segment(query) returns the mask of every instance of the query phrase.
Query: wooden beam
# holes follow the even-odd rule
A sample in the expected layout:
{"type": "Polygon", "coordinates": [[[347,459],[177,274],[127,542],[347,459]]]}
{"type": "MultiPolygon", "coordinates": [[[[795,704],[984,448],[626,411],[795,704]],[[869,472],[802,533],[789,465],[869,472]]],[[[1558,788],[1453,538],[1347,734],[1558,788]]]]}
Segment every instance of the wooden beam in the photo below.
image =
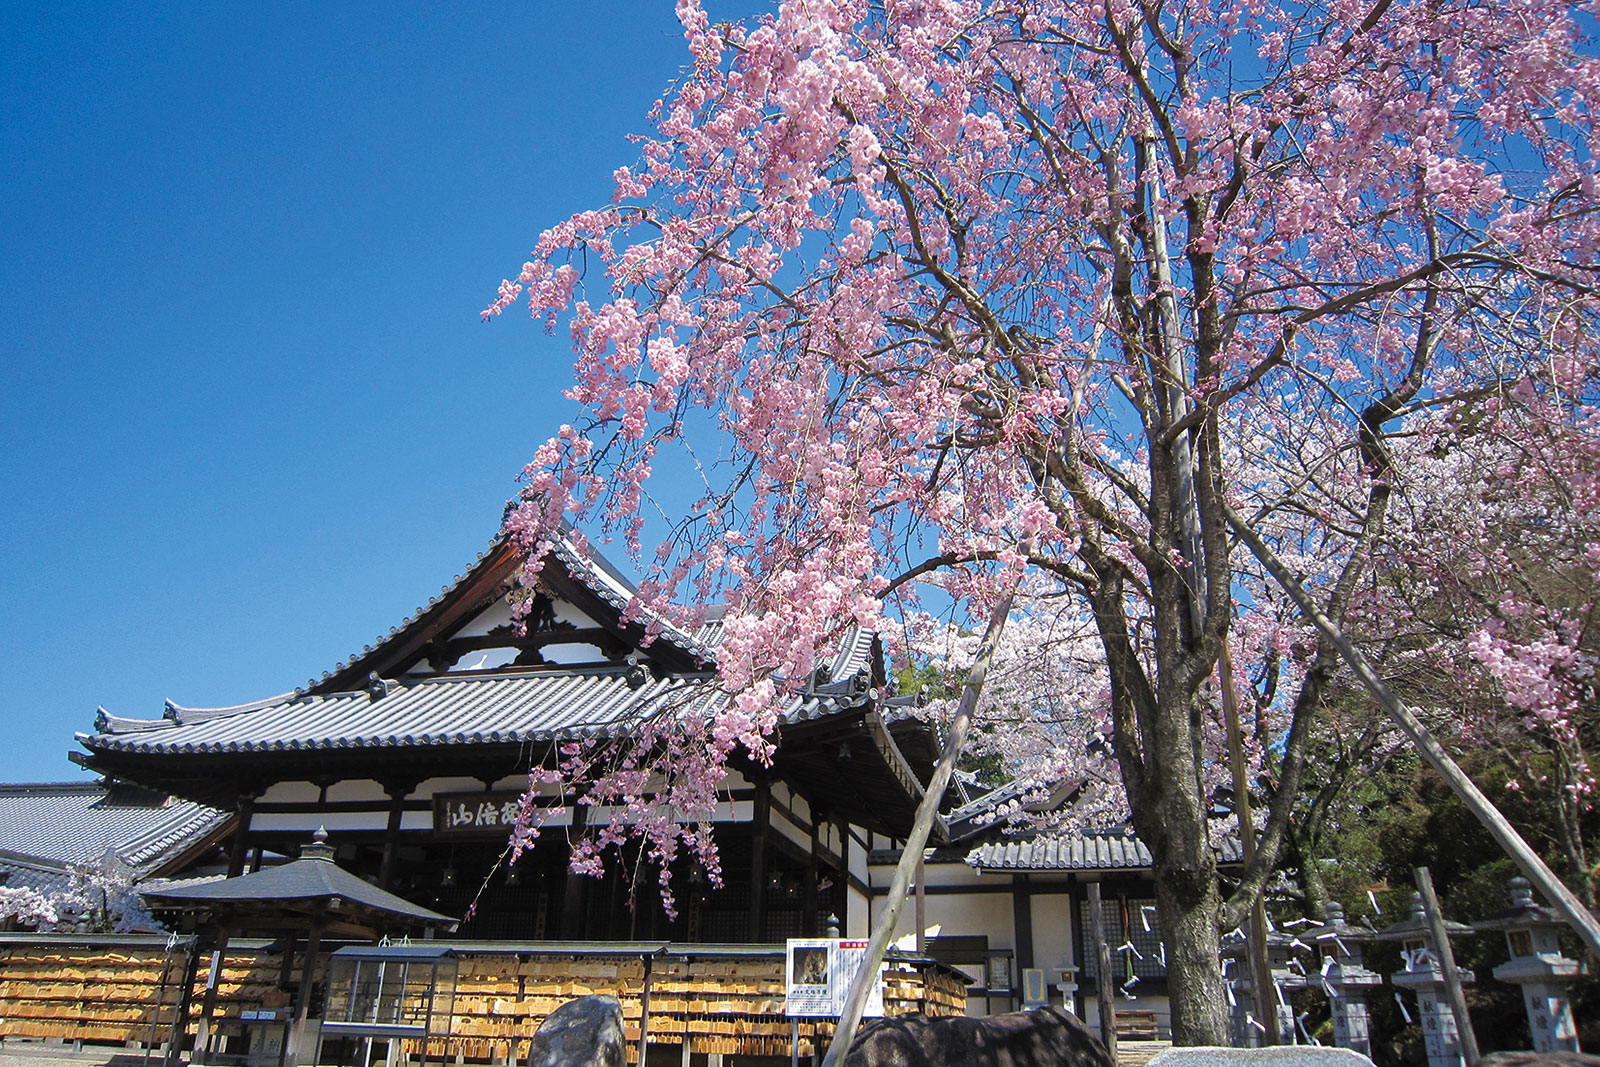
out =
{"type": "Polygon", "coordinates": [[[1111,975],[1111,962],[1110,947],[1106,937],[1100,883],[1091,881],[1087,886],[1093,946],[1096,954],[1097,966],[1096,994],[1100,1035],[1112,1062],[1117,1060],[1117,1039],[1115,1021],[1115,993],[1111,975]]]}
{"type": "Polygon", "coordinates": [[[1421,897],[1424,915],[1436,957],[1439,961],[1449,1003],[1456,1022],[1461,1052],[1467,1067],[1478,1067],[1481,1058],[1465,997],[1459,970],[1455,961],[1453,950],[1440,908],[1429,868],[1423,866],[1414,868],[1414,879],[1421,897]]]}
{"type": "Polygon", "coordinates": [[[767,890],[767,875],[766,866],[770,817],[771,784],[769,779],[763,777],[756,780],[757,793],[754,802],[751,877],[751,892],[749,904],[748,939],[751,943],[762,943],[765,937],[767,890]]]}

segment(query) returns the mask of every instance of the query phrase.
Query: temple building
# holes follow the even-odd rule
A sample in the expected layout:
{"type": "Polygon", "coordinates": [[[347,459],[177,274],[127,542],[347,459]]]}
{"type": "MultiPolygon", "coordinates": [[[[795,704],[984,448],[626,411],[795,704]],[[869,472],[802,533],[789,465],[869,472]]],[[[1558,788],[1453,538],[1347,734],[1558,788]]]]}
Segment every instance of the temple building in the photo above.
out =
{"type": "MultiPolygon", "coordinates": [[[[297,851],[323,826],[339,865],[421,906],[465,918],[456,936],[469,939],[771,943],[830,930],[866,937],[938,753],[939,739],[908,699],[891,696],[882,647],[873,633],[852,631],[781,716],[771,766],[735,765],[717,806],[715,831],[725,884],[716,889],[688,855],[675,860],[676,915],[663,910],[651,871],[631,848],[598,879],[568,872],[571,839],[612,812],[546,791],[543,801],[555,809],[534,847],[513,866],[504,863],[509,827],[533,767],[552,764],[560,744],[589,739],[629,739],[646,720],[712,697],[712,665],[723,627],[715,611],[692,633],[655,618],[649,631],[626,612],[636,587],[605,559],[559,540],[530,593],[516,586],[521,563],[516,547],[502,538],[439,595],[375,643],[298,690],[232,707],[192,708],[169,703],[160,719],[132,719],[101,712],[74,761],[111,779],[216,808],[229,815],[228,868],[235,875],[297,851]],[[513,603],[531,595],[522,628],[514,624],[513,603]]],[[[968,974],[968,1012],[979,1014],[1047,1000],[1083,1012],[1098,978],[1085,970],[1085,885],[1099,881],[1109,906],[1121,1008],[1165,1027],[1164,978],[1147,851],[1123,832],[1015,839],[981,817],[994,797],[948,794],[924,862],[922,903],[903,912],[905,942],[968,974]]]]}
{"type": "Polygon", "coordinates": [[[132,782],[233,813],[232,873],[258,866],[263,853],[293,854],[320,826],[327,828],[340,865],[420,904],[467,918],[462,936],[523,939],[667,939],[696,942],[767,942],[823,931],[831,915],[849,933],[867,929],[869,851],[906,833],[936,755],[934,736],[922,723],[869,695],[886,682],[880,645],[868,632],[849,633],[834,657],[782,714],[778,752],[770,767],[735,767],[718,807],[716,833],[726,884],[715,892],[687,856],[673,875],[685,898],[674,919],[664,914],[651,872],[613,861],[601,880],[567,872],[572,821],[608,822],[610,810],[576,803],[548,819],[536,846],[513,867],[500,862],[530,768],[555,760],[559,744],[589,738],[626,739],[642,722],[707,696],[721,623],[715,614],[693,634],[658,620],[654,640],[624,614],[635,587],[613,567],[563,541],[541,571],[523,629],[512,624],[520,561],[514,546],[501,539],[439,596],[374,644],[301,689],[230,708],[189,708],[169,703],[162,718],[142,721],[101,713],[75,761],[116,781],[132,782]]]}

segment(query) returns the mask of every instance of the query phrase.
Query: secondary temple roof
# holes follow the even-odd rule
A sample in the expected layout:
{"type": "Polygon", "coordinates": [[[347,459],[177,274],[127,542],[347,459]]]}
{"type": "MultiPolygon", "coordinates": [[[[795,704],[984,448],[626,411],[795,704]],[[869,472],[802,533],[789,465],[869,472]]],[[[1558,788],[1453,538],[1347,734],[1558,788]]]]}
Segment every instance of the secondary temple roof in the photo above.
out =
{"type": "MultiPolygon", "coordinates": [[[[1010,871],[1130,870],[1151,868],[1153,861],[1147,846],[1136,837],[1120,831],[1088,832],[997,840],[980,845],[969,853],[966,862],[979,870],[1010,871]]],[[[1225,863],[1240,863],[1241,854],[1238,842],[1228,838],[1219,851],[1219,861],[1225,863]]]]}
{"type": "Polygon", "coordinates": [[[72,866],[97,864],[110,857],[136,877],[160,871],[175,856],[191,854],[222,831],[230,816],[216,809],[133,786],[95,782],[0,784],[0,882],[13,886],[28,886],[42,891],[65,888],[72,866]]]}

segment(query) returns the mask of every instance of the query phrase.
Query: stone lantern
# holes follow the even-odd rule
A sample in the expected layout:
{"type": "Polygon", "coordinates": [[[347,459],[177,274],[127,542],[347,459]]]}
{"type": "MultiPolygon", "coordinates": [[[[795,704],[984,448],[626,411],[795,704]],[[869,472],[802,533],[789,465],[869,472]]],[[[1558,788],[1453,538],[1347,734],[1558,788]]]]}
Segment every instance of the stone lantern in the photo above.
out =
{"type": "MultiPolygon", "coordinates": [[[[1421,895],[1413,893],[1411,917],[1369,935],[1370,939],[1401,942],[1405,969],[1392,975],[1390,980],[1396,987],[1413,989],[1418,1002],[1429,1067],[1461,1067],[1465,1062],[1457,1021],[1449,1003],[1441,965],[1432,946],[1421,895]]],[[[1459,936],[1472,933],[1472,928],[1464,924],[1446,921],[1440,918],[1448,936],[1459,936]]],[[[1459,976],[1463,984],[1475,981],[1472,972],[1460,969],[1459,976]]]]}
{"type": "Polygon", "coordinates": [[[1580,1051],[1575,1023],[1566,990],[1568,985],[1583,974],[1583,964],[1561,954],[1556,931],[1566,924],[1552,908],[1536,905],[1529,881],[1519,876],[1511,879],[1510,908],[1471,925],[1478,931],[1504,930],[1511,959],[1493,970],[1495,978],[1521,986],[1535,1052],[1580,1051]]]}
{"type": "Polygon", "coordinates": [[[1330,901],[1325,905],[1323,926],[1312,935],[1316,950],[1318,971],[1308,975],[1304,984],[1323,988],[1328,995],[1336,1045],[1371,1056],[1369,1015],[1366,991],[1383,983],[1382,976],[1364,967],[1361,944],[1372,936],[1372,931],[1351,926],[1346,922],[1343,904],[1330,901]]]}
{"type": "Polygon", "coordinates": [[[1295,1015],[1282,990],[1298,978],[1291,969],[1297,938],[1273,929],[1267,936],[1267,958],[1273,987],[1269,1000],[1274,1006],[1274,1018],[1256,1021],[1252,1026],[1255,1002],[1249,957],[1250,953],[1248,938],[1242,931],[1237,931],[1223,939],[1222,956],[1231,963],[1232,978],[1227,981],[1230,1000],[1230,1027],[1234,1047],[1251,1048],[1261,1046],[1265,1035],[1270,1033],[1273,1044],[1294,1044],[1295,1015]]]}

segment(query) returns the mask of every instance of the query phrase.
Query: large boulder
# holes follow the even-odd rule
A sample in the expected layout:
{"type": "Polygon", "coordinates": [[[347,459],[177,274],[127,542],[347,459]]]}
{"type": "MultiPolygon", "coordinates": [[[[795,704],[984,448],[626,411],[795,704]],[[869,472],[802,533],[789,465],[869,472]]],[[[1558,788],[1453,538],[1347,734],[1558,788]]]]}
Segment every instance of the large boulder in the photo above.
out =
{"type": "Polygon", "coordinates": [[[909,1015],[877,1020],[861,1028],[845,1060],[845,1067],[1108,1067],[1115,1067],[1104,1046],[1078,1019],[1058,1008],[1050,1007],[982,1018],[909,1015]]]}
{"type": "Polygon", "coordinates": [[[615,996],[593,995],[578,998],[561,1005],[541,1022],[532,1039],[528,1062],[529,1067],[623,1067],[626,1062],[626,1041],[621,1004],[615,996]]]}
{"type": "Polygon", "coordinates": [[[1148,1062],[1147,1067],[1372,1067],[1373,1061],[1363,1054],[1347,1049],[1325,1046],[1294,1045],[1251,1048],[1208,1047],[1174,1047],[1161,1051],[1148,1062]]]}

